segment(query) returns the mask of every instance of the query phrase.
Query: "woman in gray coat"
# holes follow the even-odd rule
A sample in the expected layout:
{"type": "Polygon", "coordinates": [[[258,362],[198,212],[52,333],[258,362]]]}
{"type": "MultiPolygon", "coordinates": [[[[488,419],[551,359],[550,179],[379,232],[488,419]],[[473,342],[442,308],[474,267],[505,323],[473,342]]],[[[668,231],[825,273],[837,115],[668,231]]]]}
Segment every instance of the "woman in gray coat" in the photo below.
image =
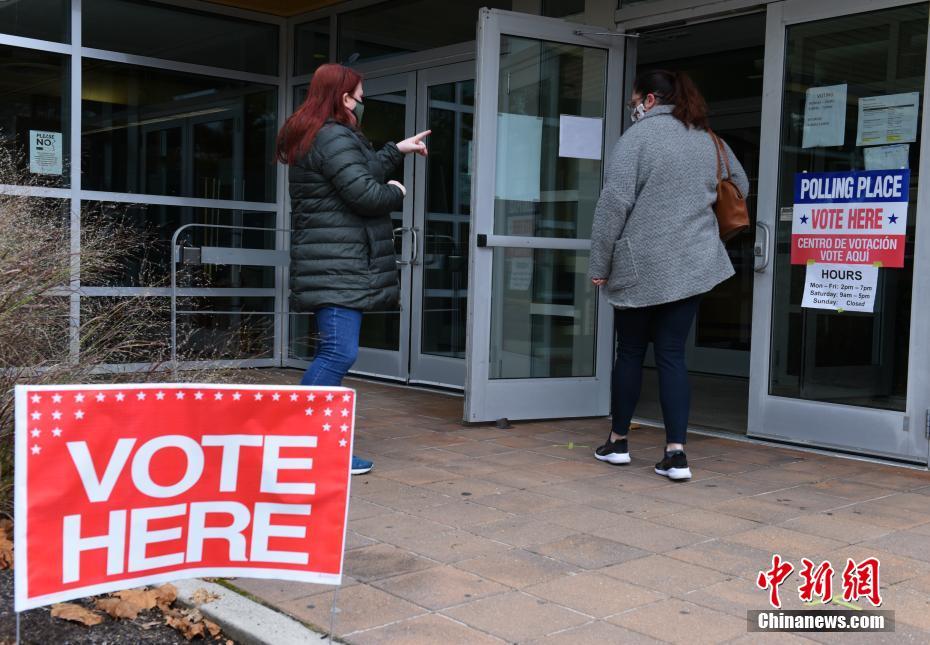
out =
{"type": "MultiPolygon", "coordinates": [[[[685,359],[685,345],[702,296],[735,273],[720,237],[713,206],[716,200],[718,150],[708,131],[706,102],[686,74],[657,70],[641,74],[635,81],[630,106],[633,125],[619,140],[608,164],[604,188],[595,210],[589,276],[594,284],[606,288],[608,300],[616,309],[617,353],[613,374],[612,430],[605,444],[594,452],[597,459],[613,464],[630,463],[626,436],[640,395],[643,359],[648,345],[652,341],[659,374],[660,398],[668,442],[662,459],[656,464],[655,472],[674,480],[690,479],[691,473],[684,450],[690,407],[690,387],[685,359]]],[[[734,181],[744,195],[748,192],[748,177],[728,146],[724,144],[734,181]]]]}
{"type": "MultiPolygon", "coordinates": [[[[300,384],[338,386],[357,358],[362,312],[397,308],[399,295],[398,273],[395,260],[391,212],[400,210],[407,190],[399,181],[386,180],[400,164],[405,153],[428,154],[422,139],[429,134],[429,130],[395,144],[390,142],[376,152],[360,130],[364,107],[362,77],[349,67],[330,63],[315,70],[305,103],[287,120],[278,137],[278,159],[290,166],[289,183],[292,216],[290,277],[292,312],[315,314],[318,337],[316,356],[304,374],[300,384]]],[[[372,462],[352,456],[352,475],[371,471],[372,462]]]]}

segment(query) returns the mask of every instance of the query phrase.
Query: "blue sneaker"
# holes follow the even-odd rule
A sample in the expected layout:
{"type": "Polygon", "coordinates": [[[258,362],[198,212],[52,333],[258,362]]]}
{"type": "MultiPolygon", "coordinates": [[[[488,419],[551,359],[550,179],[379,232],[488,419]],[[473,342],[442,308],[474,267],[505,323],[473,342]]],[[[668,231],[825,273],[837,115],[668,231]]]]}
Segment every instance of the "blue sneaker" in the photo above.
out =
{"type": "Polygon", "coordinates": [[[366,474],[372,470],[374,462],[353,456],[351,466],[351,475],[359,475],[366,474]]]}

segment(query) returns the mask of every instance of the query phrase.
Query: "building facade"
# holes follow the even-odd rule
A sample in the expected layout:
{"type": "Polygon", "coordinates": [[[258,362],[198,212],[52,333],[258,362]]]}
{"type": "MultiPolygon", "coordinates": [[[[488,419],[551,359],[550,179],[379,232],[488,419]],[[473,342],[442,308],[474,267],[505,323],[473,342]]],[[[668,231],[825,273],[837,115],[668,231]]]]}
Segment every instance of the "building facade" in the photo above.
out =
{"type": "MultiPolygon", "coordinates": [[[[398,178],[410,188],[403,212],[394,213],[402,302],[399,309],[366,315],[357,372],[406,383],[437,385],[464,391],[465,421],[607,415],[614,313],[586,278],[591,224],[607,154],[630,120],[625,106],[636,70],[660,67],[688,71],[709,100],[712,127],[731,144],[751,178],[752,232],[727,244],[737,274],[705,298],[688,349],[695,385],[694,424],[772,440],[882,457],[927,466],[930,449],[930,277],[930,229],[923,230],[930,196],[920,171],[929,150],[921,131],[926,115],[928,2],[901,0],[592,0],[378,1],[222,0],[0,0],[0,138],[16,147],[34,180],[29,187],[0,184],[0,191],[60,202],[72,219],[72,249],[80,250],[82,222],[119,212],[152,235],[139,263],[107,285],[85,284],[71,298],[72,338],[80,336],[80,311],[93,299],[139,296],[171,298],[172,236],[183,246],[229,250],[197,272],[197,282],[179,282],[177,323],[196,330],[197,343],[223,343],[224,358],[253,366],[305,366],[313,351],[313,316],[288,313],[287,282],[288,210],[286,169],[274,162],[274,136],[286,116],[302,101],[314,69],[324,61],[350,61],[366,75],[365,132],[376,144],[432,128],[429,158],[408,159],[398,178]],[[880,266],[870,292],[871,313],[804,307],[807,266],[792,260],[797,178],[906,169],[902,267],[880,266]]],[[[654,384],[647,378],[641,415],[659,418],[654,384]]]]}

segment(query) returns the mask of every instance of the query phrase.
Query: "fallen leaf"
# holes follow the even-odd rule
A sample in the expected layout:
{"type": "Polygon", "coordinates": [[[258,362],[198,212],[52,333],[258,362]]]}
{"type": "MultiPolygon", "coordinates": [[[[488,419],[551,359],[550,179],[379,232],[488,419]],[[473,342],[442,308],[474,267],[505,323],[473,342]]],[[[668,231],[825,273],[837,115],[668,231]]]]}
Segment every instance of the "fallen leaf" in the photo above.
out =
{"type": "Polygon", "coordinates": [[[181,633],[187,640],[191,640],[196,636],[204,636],[204,622],[190,620],[188,617],[181,615],[182,616],[168,615],[166,619],[167,624],[181,633]]]}
{"type": "Polygon", "coordinates": [[[200,605],[211,602],[219,598],[220,596],[207,590],[199,587],[192,595],[191,599],[194,604],[199,606],[200,605]]]}
{"type": "Polygon", "coordinates": [[[207,630],[211,636],[215,638],[220,634],[221,630],[219,626],[211,621],[204,619],[204,624],[207,630]]]}
{"type": "Polygon", "coordinates": [[[102,616],[81,606],[71,603],[59,603],[53,605],[51,609],[51,616],[83,624],[89,626],[100,624],[103,620],[102,616]]]}
{"type": "Polygon", "coordinates": [[[175,586],[169,583],[159,586],[153,590],[156,594],[156,603],[159,609],[166,612],[177,597],[177,590],[175,586]]]}
{"type": "Polygon", "coordinates": [[[138,607],[139,611],[151,609],[157,605],[158,599],[158,592],[154,589],[131,589],[115,592],[113,595],[126,602],[138,607]]]}
{"type": "Polygon", "coordinates": [[[143,623],[139,626],[144,630],[149,630],[153,628],[162,624],[160,621],[151,621],[149,622],[143,623]]]}
{"type": "Polygon", "coordinates": [[[6,535],[0,535],[0,570],[11,569],[13,568],[13,544],[6,535]]]}
{"type": "Polygon", "coordinates": [[[139,606],[116,597],[109,597],[95,600],[95,608],[100,609],[106,612],[114,618],[126,618],[132,620],[137,618],[140,610],[139,606]]]}

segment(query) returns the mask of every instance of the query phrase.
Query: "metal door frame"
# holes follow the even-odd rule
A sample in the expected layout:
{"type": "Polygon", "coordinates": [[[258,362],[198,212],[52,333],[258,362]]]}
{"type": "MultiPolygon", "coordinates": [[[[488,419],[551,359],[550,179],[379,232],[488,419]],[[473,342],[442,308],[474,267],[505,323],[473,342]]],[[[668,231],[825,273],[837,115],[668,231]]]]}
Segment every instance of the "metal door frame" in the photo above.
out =
{"type": "MultiPolygon", "coordinates": [[[[930,225],[919,226],[916,235],[914,276],[908,369],[907,405],[905,412],[891,411],[769,395],[775,244],[777,219],[779,167],[787,30],[791,25],[920,3],[924,0],[824,0],[814,3],[804,0],[788,0],[768,6],[763,92],[763,123],[778,123],[779,127],[762,129],[757,249],[762,258],[757,269],[754,289],[749,418],[748,434],[753,437],[786,441],[798,444],[858,452],[927,464],[930,453],[926,431],[930,398],[930,318],[923,309],[930,300],[930,280],[926,275],[925,265],[930,261],[930,225]],[[868,437],[877,435],[888,440],[883,447],[868,444],[868,437]]],[[[917,213],[926,212],[930,204],[930,139],[926,134],[930,105],[926,100],[930,85],[925,75],[920,158],[922,171],[918,183],[917,213]]]]}
{"type": "MultiPolygon", "coordinates": [[[[438,385],[460,389],[464,387],[465,377],[465,359],[426,354],[422,352],[425,270],[424,259],[427,204],[427,181],[426,170],[430,159],[417,156],[414,163],[415,170],[414,189],[414,230],[417,234],[418,247],[412,273],[412,297],[410,309],[411,323],[409,330],[410,340],[410,383],[438,385]]],[[[422,69],[417,74],[417,86],[416,133],[426,130],[429,124],[429,88],[438,85],[474,80],[476,71],[474,60],[450,65],[422,69]]],[[[473,212],[469,216],[470,224],[473,219],[473,212]]]]}
{"type": "Polygon", "coordinates": [[[475,152],[472,205],[473,212],[469,264],[469,297],[466,382],[465,421],[476,422],[505,418],[516,419],[603,416],[609,412],[613,325],[613,309],[607,302],[603,290],[599,290],[596,323],[595,375],[588,377],[531,379],[490,379],[489,353],[491,330],[492,249],[496,246],[551,249],[585,250],[590,248],[590,240],[576,239],[493,236],[500,43],[502,34],[604,49],[608,51],[605,117],[605,162],[620,133],[624,48],[623,38],[619,34],[609,35],[605,27],[590,27],[562,20],[503,11],[482,9],[478,20],[478,58],[476,87],[475,152]],[[479,235],[486,244],[478,247],[479,235]]]}

